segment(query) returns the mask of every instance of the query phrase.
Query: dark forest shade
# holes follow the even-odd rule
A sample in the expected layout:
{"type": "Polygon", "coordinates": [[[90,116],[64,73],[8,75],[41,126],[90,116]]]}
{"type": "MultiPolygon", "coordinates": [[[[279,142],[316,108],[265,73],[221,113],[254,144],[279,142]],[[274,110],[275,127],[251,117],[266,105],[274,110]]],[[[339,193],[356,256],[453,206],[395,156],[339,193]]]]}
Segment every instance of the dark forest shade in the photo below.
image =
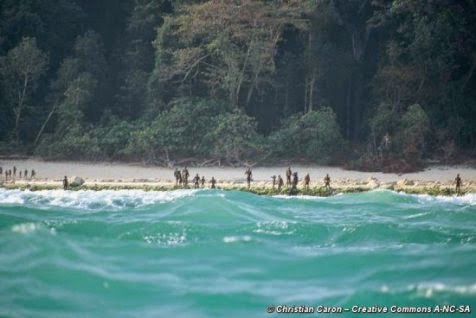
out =
{"type": "Polygon", "coordinates": [[[394,171],[419,167],[424,159],[450,160],[474,154],[476,143],[476,6],[473,1],[359,0],[278,1],[228,0],[195,1],[119,0],[91,1],[69,0],[5,0],[0,3],[0,154],[25,153],[53,159],[142,160],[155,163],[192,157],[222,160],[231,164],[252,160],[301,158],[312,162],[329,163],[348,162],[353,167],[379,169],[394,165],[394,171]]]}

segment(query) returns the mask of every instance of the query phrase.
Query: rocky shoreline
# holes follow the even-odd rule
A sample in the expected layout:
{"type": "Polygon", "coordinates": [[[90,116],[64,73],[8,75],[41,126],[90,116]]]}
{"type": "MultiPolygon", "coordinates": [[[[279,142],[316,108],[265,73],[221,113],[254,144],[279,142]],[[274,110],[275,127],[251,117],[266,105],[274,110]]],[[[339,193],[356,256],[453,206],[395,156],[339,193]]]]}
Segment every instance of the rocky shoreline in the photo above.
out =
{"type": "MultiPolygon", "coordinates": [[[[216,189],[244,191],[255,193],[261,195],[287,195],[291,194],[296,195],[327,196],[343,193],[361,192],[379,189],[391,190],[413,194],[444,195],[450,196],[456,194],[455,188],[454,184],[446,182],[401,179],[396,181],[381,181],[373,177],[364,180],[340,179],[332,181],[330,190],[326,189],[322,182],[311,182],[309,188],[305,189],[302,183],[299,184],[296,192],[291,193],[291,189],[285,186],[280,191],[275,187],[272,186],[272,182],[262,181],[253,181],[249,190],[244,182],[238,181],[217,180],[216,189]]],[[[174,181],[170,180],[148,179],[87,179],[83,182],[72,183],[69,190],[111,190],[136,189],[148,191],[170,191],[179,189],[183,189],[183,187],[175,185],[174,181]]],[[[36,180],[18,180],[0,183],[0,187],[7,189],[19,189],[24,190],[28,189],[33,191],[44,190],[62,189],[62,179],[38,179],[36,180]]],[[[476,182],[471,180],[463,183],[460,194],[476,193],[476,182]]],[[[210,184],[207,182],[204,188],[210,188],[210,184]]],[[[194,189],[193,185],[189,185],[187,189],[194,189]]]]}

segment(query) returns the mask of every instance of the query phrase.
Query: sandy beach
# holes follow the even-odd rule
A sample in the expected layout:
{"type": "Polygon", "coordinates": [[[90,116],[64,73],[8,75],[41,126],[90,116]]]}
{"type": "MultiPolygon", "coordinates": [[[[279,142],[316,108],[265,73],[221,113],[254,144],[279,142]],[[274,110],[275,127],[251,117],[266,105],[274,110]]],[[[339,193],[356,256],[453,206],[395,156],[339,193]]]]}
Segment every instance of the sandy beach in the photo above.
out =
{"type": "MultiPolygon", "coordinates": [[[[62,178],[66,175],[70,178],[78,176],[84,179],[86,186],[101,185],[108,185],[137,186],[144,185],[153,186],[174,184],[173,169],[153,166],[145,166],[137,164],[113,163],[63,162],[48,162],[32,159],[26,160],[0,160],[0,166],[4,169],[12,169],[15,165],[19,171],[34,169],[37,174],[35,180],[15,178],[15,184],[19,185],[32,184],[55,185],[60,186],[62,178]]],[[[311,187],[318,187],[323,185],[323,179],[327,172],[332,177],[332,186],[336,188],[362,187],[370,189],[381,188],[397,188],[402,189],[408,187],[432,188],[437,187],[453,187],[455,175],[459,173],[462,178],[467,192],[476,192],[476,169],[465,166],[432,166],[421,172],[403,174],[351,171],[336,167],[320,166],[297,166],[291,166],[293,171],[297,171],[301,180],[309,172],[311,179],[311,187]]],[[[242,186],[245,182],[244,168],[218,167],[189,167],[191,178],[197,173],[208,180],[213,176],[218,181],[218,185],[229,186],[242,186]]],[[[271,185],[271,175],[281,175],[284,179],[286,167],[281,165],[274,167],[253,167],[253,186],[260,187],[266,187],[271,185]]],[[[4,173],[0,181],[4,181],[4,173]]]]}

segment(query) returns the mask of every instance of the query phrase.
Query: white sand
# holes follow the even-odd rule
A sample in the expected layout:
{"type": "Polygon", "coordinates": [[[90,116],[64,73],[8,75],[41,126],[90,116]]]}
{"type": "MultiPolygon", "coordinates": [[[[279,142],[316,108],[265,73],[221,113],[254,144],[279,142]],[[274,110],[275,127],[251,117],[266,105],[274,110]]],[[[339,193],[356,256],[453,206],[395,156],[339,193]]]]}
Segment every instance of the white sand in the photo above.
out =
{"type": "MultiPolygon", "coordinates": [[[[110,163],[64,162],[49,162],[30,159],[28,160],[0,160],[0,166],[4,169],[12,169],[15,165],[20,172],[27,168],[30,175],[31,169],[35,169],[38,179],[60,180],[64,176],[79,176],[87,180],[115,180],[132,181],[132,179],[146,179],[166,181],[173,180],[173,169],[149,166],[143,166],[136,164],[110,163]]],[[[429,181],[452,182],[458,172],[465,181],[476,181],[476,169],[463,166],[433,166],[421,172],[404,174],[400,175],[369,172],[350,171],[335,167],[317,166],[291,166],[292,170],[298,172],[301,179],[308,172],[312,181],[322,180],[327,172],[333,180],[342,180],[346,179],[357,180],[366,180],[370,177],[374,177],[384,182],[390,182],[403,179],[429,181]]],[[[213,176],[218,180],[237,181],[244,181],[244,174],[245,168],[213,167],[196,168],[188,167],[191,177],[197,173],[205,176],[207,180],[213,176]]],[[[253,180],[258,181],[269,181],[271,176],[280,174],[284,179],[286,166],[278,167],[253,167],[253,180]]]]}

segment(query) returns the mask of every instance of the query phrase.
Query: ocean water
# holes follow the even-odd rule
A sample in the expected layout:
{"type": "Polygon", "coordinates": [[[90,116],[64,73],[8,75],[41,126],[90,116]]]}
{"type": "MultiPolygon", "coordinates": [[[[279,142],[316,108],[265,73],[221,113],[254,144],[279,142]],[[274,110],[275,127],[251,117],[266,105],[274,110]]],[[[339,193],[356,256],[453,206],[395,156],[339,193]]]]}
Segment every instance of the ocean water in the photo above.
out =
{"type": "MultiPolygon", "coordinates": [[[[473,312],[462,316],[474,316],[476,311],[476,195],[455,198],[409,195],[386,191],[340,195],[328,198],[257,196],[249,193],[206,190],[182,190],[169,192],[117,191],[41,191],[35,192],[0,189],[0,317],[267,317],[296,316],[276,313],[284,308],[313,308],[333,307],[349,310],[337,317],[366,317],[370,314],[351,314],[354,306],[400,310],[421,310],[446,305],[466,306],[473,312]]],[[[373,316],[409,317],[404,313],[371,315],[373,316]]],[[[430,317],[434,314],[417,314],[410,317],[430,317]]],[[[310,316],[337,316],[316,313],[310,316]]],[[[447,312],[437,317],[455,316],[447,312]]]]}

